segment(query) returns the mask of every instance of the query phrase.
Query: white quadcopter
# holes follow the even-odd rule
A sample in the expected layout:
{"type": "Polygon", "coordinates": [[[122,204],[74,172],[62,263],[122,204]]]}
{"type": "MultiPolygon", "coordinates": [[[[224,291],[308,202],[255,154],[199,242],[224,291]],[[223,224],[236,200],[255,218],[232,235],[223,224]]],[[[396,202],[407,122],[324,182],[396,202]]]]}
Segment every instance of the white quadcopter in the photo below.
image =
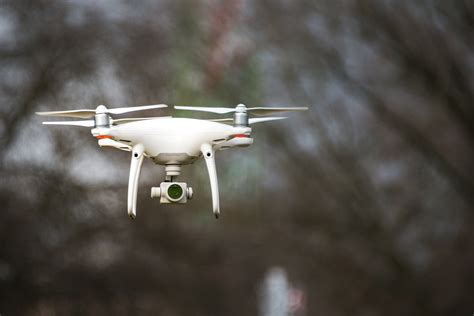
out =
{"type": "Polygon", "coordinates": [[[166,174],[165,181],[161,183],[159,187],[152,187],[151,192],[151,198],[160,198],[160,203],[186,203],[193,195],[193,189],[182,182],[175,182],[176,177],[180,175],[182,165],[191,164],[201,157],[205,159],[209,175],[211,188],[214,215],[218,218],[220,213],[218,183],[215,161],[215,152],[234,147],[246,147],[253,143],[250,125],[261,122],[284,119],[286,117],[271,117],[249,118],[249,113],[259,116],[281,112],[307,110],[307,107],[276,107],[272,108],[258,107],[248,108],[241,103],[234,108],[179,106],[175,109],[208,112],[220,114],[234,113],[234,117],[230,118],[207,120],[186,118],[158,117],[113,119],[110,114],[120,114],[151,109],[166,108],[165,104],[143,106],[108,109],[103,105],[99,105],[95,110],[90,109],[44,112],[38,112],[39,115],[81,118],[95,118],[91,120],[42,122],[48,125],[66,125],[90,127],[93,136],[97,138],[100,147],[108,146],[132,152],[128,189],[128,214],[133,220],[136,216],[136,206],[138,183],[141,168],[144,157],[152,159],[155,164],[165,165],[166,174]]]}

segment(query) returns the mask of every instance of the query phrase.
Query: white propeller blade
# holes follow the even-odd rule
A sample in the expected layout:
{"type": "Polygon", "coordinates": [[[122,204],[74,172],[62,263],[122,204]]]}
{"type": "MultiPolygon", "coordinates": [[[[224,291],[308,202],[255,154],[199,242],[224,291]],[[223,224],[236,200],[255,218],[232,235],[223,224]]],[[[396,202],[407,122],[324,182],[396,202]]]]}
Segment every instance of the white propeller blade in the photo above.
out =
{"type": "Polygon", "coordinates": [[[138,106],[132,107],[125,107],[119,108],[107,109],[107,112],[113,114],[120,114],[138,111],[153,109],[165,108],[168,107],[166,104],[157,104],[153,105],[138,106]]]}
{"type": "Polygon", "coordinates": [[[244,104],[239,104],[236,108],[214,107],[205,107],[183,106],[174,106],[175,109],[197,111],[209,112],[213,113],[222,114],[230,113],[238,111],[239,106],[243,111],[251,112],[251,113],[259,116],[283,112],[292,111],[303,111],[309,109],[306,107],[258,107],[246,108],[244,104]]]}
{"type": "MultiPolygon", "coordinates": [[[[286,117],[266,117],[262,118],[251,118],[250,117],[249,122],[250,126],[252,124],[269,121],[280,120],[288,118],[286,117]]],[[[232,124],[234,120],[232,119],[234,118],[224,118],[222,119],[209,119],[209,121],[217,122],[227,124],[232,124]]]]}
{"type": "Polygon", "coordinates": [[[309,109],[306,107],[254,107],[252,108],[247,108],[247,111],[252,113],[253,114],[258,116],[265,115],[273,114],[282,112],[293,111],[304,111],[309,109]]]}
{"type": "Polygon", "coordinates": [[[266,117],[262,118],[250,118],[249,120],[249,125],[262,122],[278,120],[286,119],[288,117],[266,117]]]}
{"type": "Polygon", "coordinates": [[[235,108],[215,107],[204,107],[186,106],[174,106],[175,109],[183,110],[198,111],[214,113],[221,114],[231,113],[236,111],[236,109],[235,108]]]}
{"type": "Polygon", "coordinates": [[[208,121],[218,122],[219,123],[232,124],[234,120],[233,118],[225,118],[221,119],[208,119],[208,121]]]}
{"type": "Polygon", "coordinates": [[[100,113],[121,114],[126,113],[145,110],[162,108],[166,108],[168,106],[164,104],[156,104],[154,105],[150,105],[131,107],[127,107],[108,109],[103,106],[100,106],[96,109],[86,109],[72,110],[58,111],[40,112],[36,112],[36,114],[46,116],[60,116],[64,117],[85,118],[90,118],[96,115],[98,108],[100,113]]]}
{"type": "Polygon", "coordinates": [[[87,120],[85,121],[53,121],[43,122],[44,125],[64,125],[75,126],[90,127],[94,127],[95,125],[95,121],[93,120],[87,120]]]}
{"type": "Polygon", "coordinates": [[[114,118],[112,123],[115,125],[124,124],[138,121],[147,120],[159,119],[166,118],[171,118],[171,116],[163,116],[161,117],[155,117],[137,118],[129,118],[115,119],[114,118]]]}
{"type": "Polygon", "coordinates": [[[79,110],[72,110],[58,111],[40,112],[36,112],[37,115],[48,116],[71,117],[78,118],[89,118],[93,117],[96,113],[96,111],[95,110],[87,109],[81,109],[79,110]]]}

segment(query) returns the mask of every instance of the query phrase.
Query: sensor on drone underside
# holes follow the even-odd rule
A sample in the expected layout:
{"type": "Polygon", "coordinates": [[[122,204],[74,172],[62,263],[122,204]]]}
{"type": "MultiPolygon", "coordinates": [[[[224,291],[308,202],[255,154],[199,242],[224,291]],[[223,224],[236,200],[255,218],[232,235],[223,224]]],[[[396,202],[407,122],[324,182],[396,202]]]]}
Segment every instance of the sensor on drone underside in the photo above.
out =
{"type": "Polygon", "coordinates": [[[178,204],[187,204],[188,199],[192,199],[193,195],[193,191],[191,187],[188,187],[186,183],[182,182],[162,182],[159,187],[151,187],[151,198],[160,198],[160,203],[165,204],[177,203],[178,204]]]}

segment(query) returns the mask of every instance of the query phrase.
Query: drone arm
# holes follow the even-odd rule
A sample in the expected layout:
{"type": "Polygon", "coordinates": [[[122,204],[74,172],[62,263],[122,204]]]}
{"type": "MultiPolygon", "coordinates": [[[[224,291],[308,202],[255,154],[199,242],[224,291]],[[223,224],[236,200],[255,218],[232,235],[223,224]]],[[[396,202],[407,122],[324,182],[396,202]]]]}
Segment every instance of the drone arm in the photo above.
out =
{"type": "Polygon", "coordinates": [[[211,188],[213,207],[213,211],[214,215],[215,215],[217,219],[220,213],[219,200],[218,182],[215,161],[215,152],[211,145],[206,143],[201,146],[201,151],[204,157],[207,167],[209,175],[211,188]]]}
{"type": "Polygon", "coordinates": [[[138,144],[133,146],[129,178],[128,191],[128,200],[127,206],[128,214],[133,220],[136,216],[136,205],[137,201],[138,181],[144,157],[144,148],[142,144],[138,144]]]}

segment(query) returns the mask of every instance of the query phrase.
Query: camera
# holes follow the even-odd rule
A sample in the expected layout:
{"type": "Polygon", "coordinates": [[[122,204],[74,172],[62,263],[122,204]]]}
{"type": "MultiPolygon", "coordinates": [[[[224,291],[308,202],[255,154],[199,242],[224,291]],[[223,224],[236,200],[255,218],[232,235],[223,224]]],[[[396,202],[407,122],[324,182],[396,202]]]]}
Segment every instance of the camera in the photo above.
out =
{"type": "Polygon", "coordinates": [[[187,199],[192,199],[193,191],[191,187],[188,187],[186,183],[180,182],[162,182],[159,187],[151,187],[151,198],[160,198],[160,203],[176,203],[183,204],[187,203],[187,199]]]}

